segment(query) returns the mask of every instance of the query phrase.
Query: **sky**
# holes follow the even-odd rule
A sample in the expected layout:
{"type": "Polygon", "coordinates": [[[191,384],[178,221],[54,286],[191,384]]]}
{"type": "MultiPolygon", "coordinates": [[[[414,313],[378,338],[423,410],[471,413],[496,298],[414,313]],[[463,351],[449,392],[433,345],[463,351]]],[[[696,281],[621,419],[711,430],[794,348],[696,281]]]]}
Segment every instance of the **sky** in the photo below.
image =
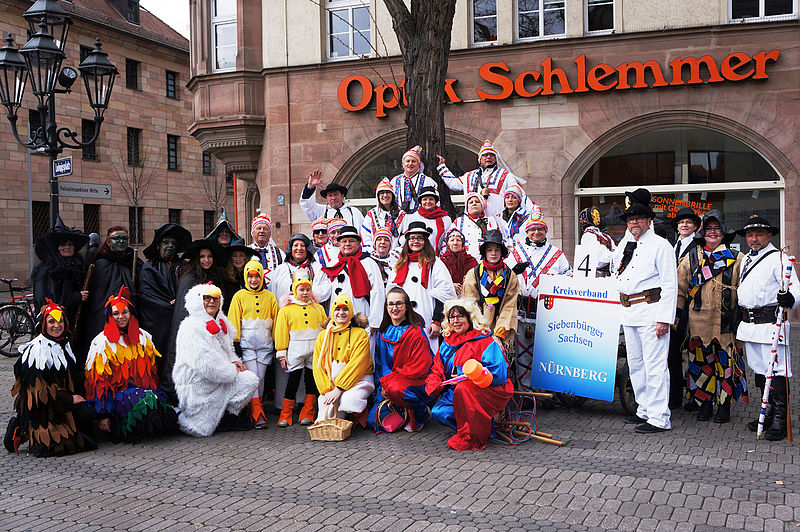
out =
{"type": "Polygon", "coordinates": [[[140,0],[140,5],[165,22],[188,39],[189,37],[189,0],[140,0]]]}

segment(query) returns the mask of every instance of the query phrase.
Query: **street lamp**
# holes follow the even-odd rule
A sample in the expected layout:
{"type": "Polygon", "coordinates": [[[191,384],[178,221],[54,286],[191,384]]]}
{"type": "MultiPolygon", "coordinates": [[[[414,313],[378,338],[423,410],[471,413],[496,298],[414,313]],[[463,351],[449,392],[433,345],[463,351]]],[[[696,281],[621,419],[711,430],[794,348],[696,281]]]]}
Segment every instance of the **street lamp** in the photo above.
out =
{"type": "Polygon", "coordinates": [[[65,148],[80,149],[92,146],[97,140],[118,71],[102,49],[99,37],[95,42],[95,47],[77,67],[83,79],[90,105],[94,111],[94,130],[91,140],[80,142],[77,138],[78,133],[66,127],[57,127],[55,109],[55,95],[69,93],[79,74],[73,67],[61,67],[65,56],[64,47],[72,20],[56,0],[37,0],[23,16],[28,22],[32,35],[29,41],[18,50],[14,45],[13,36],[9,33],[4,47],[0,48],[0,103],[7,108],[7,116],[16,140],[26,148],[45,152],[49,155],[50,195],[50,228],[54,227],[58,212],[58,178],[54,173],[55,159],[65,148]],[[40,127],[30,133],[28,140],[22,140],[17,131],[18,112],[28,80],[33,94],[37,98],[40,127]]]}

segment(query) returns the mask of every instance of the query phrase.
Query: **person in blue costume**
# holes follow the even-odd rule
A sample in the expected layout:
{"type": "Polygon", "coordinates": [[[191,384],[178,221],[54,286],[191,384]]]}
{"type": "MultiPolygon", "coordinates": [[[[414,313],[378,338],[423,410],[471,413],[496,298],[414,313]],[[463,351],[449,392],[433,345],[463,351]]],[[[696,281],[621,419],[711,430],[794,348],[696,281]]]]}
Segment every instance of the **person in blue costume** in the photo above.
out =
{"type": "Polygon", "coordinates": [[[508,365],[498,342],[493,339],[491,330],[482,315],[476,303],[462,299],[448,302],[445,307],[446,320],[443,329],[443,341],[435,358],[433,368],[426,382],[426,392],[432,396],[441,395],[432,410],[433,419],[457,431],[446,444],[456,450],[475,450],[484,449],[493,429],[493,417],[504,409],[513,392],[513,386],[508,376],[508,365]],[[480,387],[470,379],[443,386],[443,381],[465,374],[462,367],[470,359],[478,361],[492,377],[487,387],[480,387]]]}
{"type": "Polygon", "coordinates": [[[420,430],[430,417],[430,412],[426,404],[432,400],[425,391],[425,383],[433,364],[433,357],[421,318],[414,311],[409,296],[402,288],[394,287],[387,294],[383,320],[376,340],[375,357],[375,374],[378,385],[375,403],[368,416],[368,424],[378,431],[394,432],[403,428],[410,432],[420,430]]]}

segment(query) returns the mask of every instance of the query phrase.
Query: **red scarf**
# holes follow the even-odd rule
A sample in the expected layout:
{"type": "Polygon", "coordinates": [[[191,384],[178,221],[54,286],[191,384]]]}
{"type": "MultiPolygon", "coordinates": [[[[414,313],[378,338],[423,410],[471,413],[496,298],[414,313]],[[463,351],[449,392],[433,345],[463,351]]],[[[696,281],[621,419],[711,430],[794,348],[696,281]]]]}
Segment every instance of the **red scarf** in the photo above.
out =
{"type": "MultiPolygon", "coordinates": [[[[418,262],[419,256],[419,252],[414,253],[409,253],[408,260],[397,272],[393,283],[402,286],[404,285],[409,269],[409,262],[418,262]]],[[[428,284],[430,269],[430,265],[428,265],[424,268],[421,267],[421,278],[420,282],[424,289],[428,289],[428,284]]]]}
{"type": "Polygon", "coordinates": [[[346,265],[349,276],[352,294],[354,298],[366,297],[370,292],[371,285],[366,271],[361,262],[362,253],[350,256],[339,255],[339,262],[334,265],[328,266],[322,268],[323,272],[326,273],[331,281],[342,272],[346,265]]]}
{"type": "Polygon", "coordinates": [[[498,271],[503,268],[504,264],[505,263],[501,260],[495,264],[491,264],[483,260],[482,262],[485,269],[489,271],[495,272],[498,271]]]}
{"type": "Polygon", "coordinates": [[[448,212],[439,207],[431,211],[425,211],[420,207],[417,212],[425,219],[435,219],[436,227],[435,245],[438,244],[439,239],[444,231],[444,217],[448,215],[448,212]]]}

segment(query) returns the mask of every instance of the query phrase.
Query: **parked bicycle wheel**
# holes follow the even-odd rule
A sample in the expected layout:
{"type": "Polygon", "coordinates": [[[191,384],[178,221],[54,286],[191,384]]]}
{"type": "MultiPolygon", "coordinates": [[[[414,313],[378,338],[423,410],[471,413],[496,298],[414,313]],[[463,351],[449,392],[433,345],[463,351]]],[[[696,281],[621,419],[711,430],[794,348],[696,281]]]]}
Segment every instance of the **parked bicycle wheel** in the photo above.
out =
{"type": "Polygon", "coordinates": [[[0,354],[9,357],[15,357],[19,355],[17,348],[21,345],[32,340],[35,335],[34,324],[33,320],[29,314],[19,307],[12,305],[8,305],[0,308],[0,354]]]}

